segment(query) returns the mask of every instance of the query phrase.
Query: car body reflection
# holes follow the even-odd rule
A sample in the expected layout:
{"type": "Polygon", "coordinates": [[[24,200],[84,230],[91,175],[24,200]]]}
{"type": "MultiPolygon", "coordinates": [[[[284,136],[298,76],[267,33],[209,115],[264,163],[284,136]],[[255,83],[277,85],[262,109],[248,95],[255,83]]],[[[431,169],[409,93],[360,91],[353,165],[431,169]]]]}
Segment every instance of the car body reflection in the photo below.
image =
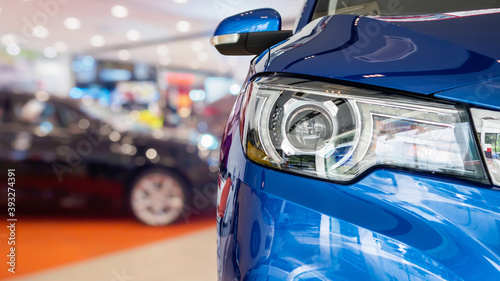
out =
{"type": "Polygon", "coordinates": [[[226,223],[233,232],[219,233],[221,238],[219,251],[234,252],[233,259],[226,260],[222,268],[231,270],[219,272],[226,275],[234,271],[238,280],[244,276],[251,276],[250,280],[260,280],[266,277],[271,280],[371,280],[375,275],[381,280],[465,280],[458,277],[471,274],[489,276],[498,270],[496,253],[500,250],[499,223],[500,194],[496,190],[478,189],[457,183],[438,181],[433,179],[388,171],[377,171],[351,187],[347,188],[324,182],[319,187],[334,192],[328,205],[317,206],[317,198],[300,189],[312,180],[296,178],[293,186],[290,181],[283,182],[278,173],[265,171],[265,193],[240,182],[237,194],[230,196],[237,204],[228,204],[227,214],[235,213],[233,222],[226,218],[226,223]]]}

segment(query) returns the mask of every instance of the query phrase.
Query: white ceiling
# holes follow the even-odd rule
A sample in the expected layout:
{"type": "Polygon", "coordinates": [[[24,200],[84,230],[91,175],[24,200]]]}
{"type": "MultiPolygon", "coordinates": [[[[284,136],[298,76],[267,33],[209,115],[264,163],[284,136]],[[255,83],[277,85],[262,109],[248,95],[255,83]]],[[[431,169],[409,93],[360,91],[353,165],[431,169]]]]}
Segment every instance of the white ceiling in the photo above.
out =
{"type": "Polygon", "coordinates": [[[0,0],[0,36],[7,34],[16,35],[20,48],[42,52],[47,46],[52,46],[59,40],[67,44],[69,54],[90,54],[97,58],[118,60],[117,52],[122,49],[129,49],[131,56],[130,61],[158,64],[160,57],[155,50],[160,45],[166,45],[169,50],[169,63],[167,67],[185,69],[196,68],[200,70],[213,72],[223,75],[237,75],[241,71],[245,72],[247,67],[242,65],[247,63],[249,58],[231,58],[220,56],[209,43],[209,35],[224,17],[247,10],[266,7],[277,9],[287,24],[286,28],[290,28],[301,7],[303,0],[275,0],[271,1],[259,0],[189,0],[185,3],[179,3],[187,0],[0,0]],[[28,32],[32,30],[28,23],[41,24],[49,30],[49,35],[42,39],[30,36],[28,32]],[[116,18],[111,15],[111,8],[115,5],[122,5],[128,8],[130,14],[125,18],[116,18]],[[68,30],[63,23],[68,16],[80,19],[81,27],[77,30],[68,30]],[[90,43],[90,38],[95,35],[102,35],[107,43],[102,47],[93,47],[90,43]],[[175,27],[180,20],[188,21],[191,25],[191,30],[186,33],[179,32],[175,27]],[[135,42],[128,40],[126,34],[131,28],[140,32],[141,39],[135,42]],[[196,51],[191,47],[194,41],[202,42],[202,51],[196,51]],[[42,3],[51,3],[48,9],[42,7],[42,3]],[[198,34],[206,34],[201,37],[189,38],[198,34]],[[181,41],[177,41],[181,37],[187,38],[181,41]],[[159,43],[150,45],[154,41],[159,43]],[[203,61],[204,56],[209,58],[203,61]]]}

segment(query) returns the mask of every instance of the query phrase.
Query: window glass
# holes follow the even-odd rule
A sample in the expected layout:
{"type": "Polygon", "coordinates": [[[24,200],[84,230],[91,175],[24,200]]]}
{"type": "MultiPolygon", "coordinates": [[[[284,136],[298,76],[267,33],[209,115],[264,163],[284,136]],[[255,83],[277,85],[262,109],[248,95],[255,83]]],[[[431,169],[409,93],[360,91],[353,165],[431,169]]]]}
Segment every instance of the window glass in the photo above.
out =
{"type": "Polygon", "coordinates": [[[411,15],[418,15],[444,13],[449,12],[464,11],[493,8],[500,8],[500,0],[476,0],[472,1],[468,0],[417,0],[363,0],[318,0],[312,20],[329,15],[340,14],[363,15],[377,15],[388,16],[411,15]]]}
{"type": "Polygon", "coordinates": [[[68,127],[72,124],[74,124],[78,123],[78,122],[81,117],[79,113],[73,109],[62,105],[58,105],[59,115],[60,113],[61,122],[62,126],[67,128],[68,127]]]}
{"type": "Polygon", "coordinates": [[[3,123],[6,110],[6,102],[4,100],[0,100],[0,124],[2,124],[3,123]]]}
{"type": "Polygon", "coordinates": [[[13,113],[14,121],[26,124],[36,125],[40,125],[44,124],[54,126],[61,126],[60,121],[56,112],[55,107],[51,104],[47,102],[40,101],[36,99],[31,99],[27,100],[19,100],[13,101],[13,113]]]}

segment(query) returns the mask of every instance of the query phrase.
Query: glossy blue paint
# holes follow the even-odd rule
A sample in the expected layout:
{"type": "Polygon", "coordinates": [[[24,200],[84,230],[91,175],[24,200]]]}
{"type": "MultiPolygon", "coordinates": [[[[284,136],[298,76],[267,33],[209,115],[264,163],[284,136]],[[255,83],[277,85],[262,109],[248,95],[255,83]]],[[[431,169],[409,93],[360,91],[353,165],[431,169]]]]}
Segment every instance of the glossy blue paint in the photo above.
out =
{"type": "Polygon", "coordinates": [[[264,8],[266,9],[260,9],[244,12],[224,19],[215,30],[214,36],[233,34],[256,32],[262,32],[277,31],[281,30],[282,20],[280,15],[275,9],[264,8]]]}
{"type": "Polygon", "coordinates": [[[482,44],[466,43],[471,40],[478,40],[475,30],[487,30],[479,32],[494,34],[500,19],[500,14],[492,14],[479,16],[433,21],[431,26],[426,22],[417,22],[397,24],[365,17],[342,15],[323,17],[312,22],[284,43],[279,45],[271,50],[271,59],[267,71],[290,73],[337,79],[424,94],[429,94],[476,82],[482,77],[500,78],[500,64],[497,60],[500,56],[500,37],[481,38],[482,44]],[[438,37],[434,34],[445,33],[450,34],[459,34],[438,37]],[[462,28],[473,24],[476,28],[462,28]]]}
{"type": "Polygon", "coordinates": [[[478,77],[479,82],[452,89],[435,94],[435,97],[453,101],[461,102],[465,102],[475,106],[483,107],[495,110],[500,110],[500,100],[499,96],[500,90],[500,78],[494,79],[490,77],[478,77]]]}
{"type": "Polygon", "coordinates": [[[230,160],[223,169],[233,182],[224,219],[219,217],[218,236],[219,280],[340,280],[500,280],[500,191],[477,187],[469,183],[456,181],[450,179],[388,170],[377,170],[353,185],[340,185],[274,171],[261,167],[246,160],[242,150],[238,134],[234,134],[232,144],[229,150],[230,160]]]}
{"type": "MultiPolygon", "coordinates": [[[[500,189],[444,177],[384,169],[374,170],[353,184],[341,185],[264,168],[247,160],[242,149],[240,134],[240,112],[245,100],[241,93],[227,124],[222,143],[220,177],[232,181],[224,215],[218,217],[218,277],[220,281],[253,280],[500,280],[500,189]]],[[[422,94],[494,109],[500,109],[498,94],[500,90],[500,36],[494,36],[500,17],[496,14],[429,22],[390,23],[364,17],[342,15],[325,17],[306,25],[316,1],[308,0],[298,23],[298,33],[253,60],[245,86],[251,77],[266,72],[286,73],[341,80],[422,94]]]]}

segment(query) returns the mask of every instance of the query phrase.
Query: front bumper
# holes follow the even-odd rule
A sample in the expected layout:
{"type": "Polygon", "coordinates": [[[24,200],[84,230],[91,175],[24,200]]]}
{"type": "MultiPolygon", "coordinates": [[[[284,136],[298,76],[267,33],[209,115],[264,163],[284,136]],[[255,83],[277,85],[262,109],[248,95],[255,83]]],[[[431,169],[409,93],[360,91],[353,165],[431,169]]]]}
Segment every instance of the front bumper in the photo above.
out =
{"type": "Polygon", "coordinates": [[[234,132],[231,136],[228,160],[223,166],[221,175],[223,180],[229,178],[232,184],[225,198],[227,205],[218,219],[218,273],[220,281],[233,280],[500,280],[500,191],[475,186],[471,183],[444,178],[389,170],[376,170],[353,185],[340,185],[267,169],[249,162],[244,156],[238,134],[234,132]]]}

